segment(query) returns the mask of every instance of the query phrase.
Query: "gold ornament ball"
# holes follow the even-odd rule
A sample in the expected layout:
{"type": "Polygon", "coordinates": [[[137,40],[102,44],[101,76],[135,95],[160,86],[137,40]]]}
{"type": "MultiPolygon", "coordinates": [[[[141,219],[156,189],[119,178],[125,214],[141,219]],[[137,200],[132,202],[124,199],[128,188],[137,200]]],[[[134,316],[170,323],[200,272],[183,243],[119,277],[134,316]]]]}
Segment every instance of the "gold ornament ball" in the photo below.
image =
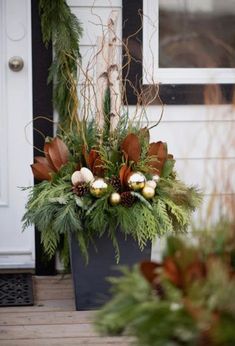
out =
{"type": "Polygon", "coordinates": [[[151,187],[149,186],[145,186],[142,190],[142,192],[141,190],[143,196],[147,199],[149,199],[153,198],[155,194],[155,190],[151,187]]]}
{"type": "Polygon", "coordinates": [[[110,196],[109,200],[111,205],[114,206],[119,204],[121,200],[121,197],[119,193],[115,192],[113,192],[110,196]]]}
{"type": "Polygon", "coordinates": [[[140,172],[135,172],[131,174],[128,180],[128,184],[129,188],[135,191],[136,191],[140,190],[144,188],[146,179],[144,175],[140,172]]]}
{"type": "Polygon", "coordinates": [[[152,176],[152,180],[156,182],[157,183],[159,181],[160,177],[158,174],[156,174],[152,176]]]}
{"type": "Polygon", "coordinates": [[[90,187],[90,192],[93,196],[98,198],[103,196],[106,192],[108,188],[108,185],[103,178],[96,178],[95,180],[91,182],[90,187]]]}

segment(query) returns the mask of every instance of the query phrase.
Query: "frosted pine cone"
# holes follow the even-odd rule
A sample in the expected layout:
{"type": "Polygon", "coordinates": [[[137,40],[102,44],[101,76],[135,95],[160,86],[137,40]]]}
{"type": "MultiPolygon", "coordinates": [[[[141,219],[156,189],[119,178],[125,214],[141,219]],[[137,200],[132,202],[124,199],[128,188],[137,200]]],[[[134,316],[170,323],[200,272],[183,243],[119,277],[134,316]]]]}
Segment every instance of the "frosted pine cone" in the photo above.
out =
{"type": "Polygon", "coordinates": [[[78,196],[81,197],[85,195],[85,194],[89,192],[89,190],[86,184],[84,183],[78,183],[78,184],[72,187],[72,191],[78,196]]]}
{"type": "Polygon", "coordinates": [[[112,176],[108,181],[110,185],[114,188],[116,192],[120,192],[121,190],[121,182],[119,178],[120,177],[114,176],[112,176]]]}
{"type": "Polygon", "coordinates": [[[129,207],[130,208],[133,204],[135,201],[135,197],[130,193],[132,192],[127,191],[125,193],[124,191],[121,195],[121,204],[126,207],[129,207]]]}

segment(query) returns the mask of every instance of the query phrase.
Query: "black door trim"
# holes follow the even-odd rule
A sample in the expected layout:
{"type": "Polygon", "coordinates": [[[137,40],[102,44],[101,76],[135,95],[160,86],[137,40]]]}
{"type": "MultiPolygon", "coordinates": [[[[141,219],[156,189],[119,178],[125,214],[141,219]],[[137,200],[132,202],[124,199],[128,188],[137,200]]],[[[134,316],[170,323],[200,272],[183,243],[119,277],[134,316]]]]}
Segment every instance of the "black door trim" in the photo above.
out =
{"type": "MultiPolygon", "coordinates": [[[[41,155],[43,154],[39,151],[43,149],[44,143],[44,139],[40,132],[47,136],[53,136],[53,115],[52,92],[52,84],[47,85],[48,69],[52,61],[52,47],[50,46],[46,49],[42,41],[42,37],[39,13],[38,0],[31,0],[32,35],[32,78],[33,82],[32,86],[33,92],[33,132],[34,156],[41,155]],[[49,120],[43,119],[36,119],[40,116],[44,116],[49,120]]],[[[36,275],[51,275],[55,274],[55,259],[48,260],[43,252],[40,240],[40,232],[35,228],[35,241],[36,263],[36,275]]]]}

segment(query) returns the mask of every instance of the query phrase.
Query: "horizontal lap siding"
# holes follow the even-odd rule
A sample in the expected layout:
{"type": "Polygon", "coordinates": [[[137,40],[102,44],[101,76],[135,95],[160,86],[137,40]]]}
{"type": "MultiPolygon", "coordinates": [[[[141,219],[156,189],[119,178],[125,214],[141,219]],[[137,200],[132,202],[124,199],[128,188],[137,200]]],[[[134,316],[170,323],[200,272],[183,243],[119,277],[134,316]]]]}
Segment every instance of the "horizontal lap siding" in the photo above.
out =
{"type": "MultiPolygon", "coordinates": [[[[233,203],[235,199],[235,177],[234,173],[235,163],[235,109],[231,106],[202,106],[166,106],[164,110],[164,115],[161,123],[151,131],[151,137],[152,141],[162,140],[168,143],[169,152],[173,153],[177,161],[176,165],[180,178],[186,181],[188,185],[196,184],[204,190],[205,198],[201,210],[195,214],[196,221],[206,220],[208,215],[211,220],[216,220],[224,208],[228,209],[233,203]]],[[[101,24],[106,25],[111,9],[115,9],[119,11],[118,32],[121,38],[121,20],[122,2],[119,0],[98,0],[94,1],[86,0],[70,0],[71,9],[83,23],[84,31],[84,35],[81,41],[81,50],[84,57],[84,66],[95,51],[96,37],[102,34],[103,28],[101,24]]],[[[161,113],[161,108],[158,106],[148,106],[147,111],[150,126],[157,122],[161,113]]],[[[134,106],[130,106],[129,111],[130,117],[135,111],[134,106]]]]}

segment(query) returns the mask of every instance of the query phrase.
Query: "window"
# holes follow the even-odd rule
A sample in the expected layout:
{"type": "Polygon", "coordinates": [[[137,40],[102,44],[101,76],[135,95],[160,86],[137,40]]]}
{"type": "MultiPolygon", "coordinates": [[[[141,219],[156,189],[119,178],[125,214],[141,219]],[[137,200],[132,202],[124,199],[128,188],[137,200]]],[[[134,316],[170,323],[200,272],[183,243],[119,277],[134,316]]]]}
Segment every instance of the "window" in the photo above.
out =
{"type": "MultiPolygon", "coordinates": [[[[218,0],[143,0],[143,53],[144,69],[152,72],[154,82],[185,84],[197,83],[234,83],[235,79],[235,0],[228,0],[224,1],[218,0]],[[152,51],[152,59],[149,59],[149,54],[150,48],[152,51]]],[[[144,73],[144,82],[147,82],[147,77],[144,73]]]]}
{"type": "MultiPolygon", "coordinates": [[[[142,79],[142,87],[156,83],[160,83],[160,91],[164,101],[169,104],[197,104],[204,103],[204,90],[210,86],[214,88],[219,86],[222,94],[222,103],[226,103],[231,101],[235,79],[235,0],[134,0],[123,0],[123,19],[126,26],[123,33],[124,38],[132,34],[137,28],[128,14],[138,17],[138,13],[142,12],[143,16],[138,22],[142,29],[135,39],[142,51],[141,64],[134,63],[134,69],[142,79]]],[[[132,78],[136,76],[133,71],[132,78]]]]}

